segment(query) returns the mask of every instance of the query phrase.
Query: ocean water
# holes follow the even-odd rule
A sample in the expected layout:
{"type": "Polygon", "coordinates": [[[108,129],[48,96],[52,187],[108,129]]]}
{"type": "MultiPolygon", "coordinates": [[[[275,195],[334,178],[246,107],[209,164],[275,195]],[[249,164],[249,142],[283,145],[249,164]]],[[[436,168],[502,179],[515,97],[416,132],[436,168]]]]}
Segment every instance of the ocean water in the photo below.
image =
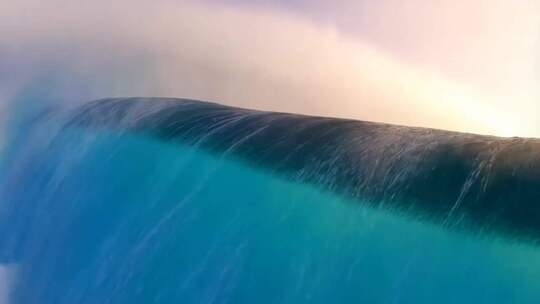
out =
{"type": "Polygon", "coordinates": [[[212,153],[197,146],[172,143],[142,134],[112,130],[61,126],[53,120],[42,120],[20,130],[7,144],[0,176],[0,265],[0,301],[7,303],[348,303],[536,303],[540,300],[540,250],[535,244],[450,230],[385,210],[373,209],[311,184],[291,180],[240,160],[227,153],[212,153]]]}

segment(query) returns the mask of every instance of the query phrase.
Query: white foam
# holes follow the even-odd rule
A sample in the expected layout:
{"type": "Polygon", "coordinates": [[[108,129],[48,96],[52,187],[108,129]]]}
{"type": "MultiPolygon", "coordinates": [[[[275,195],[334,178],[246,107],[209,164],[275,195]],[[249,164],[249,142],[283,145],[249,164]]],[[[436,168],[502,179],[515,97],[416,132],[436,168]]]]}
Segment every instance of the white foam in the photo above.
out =
{"type": "Polygon", "coordinates": [[[11,288],[13,286],[15,269],[15,265],[11,264],[0,264],[0,304],[7,304],[10,302],[9,300],[11,288]]]}

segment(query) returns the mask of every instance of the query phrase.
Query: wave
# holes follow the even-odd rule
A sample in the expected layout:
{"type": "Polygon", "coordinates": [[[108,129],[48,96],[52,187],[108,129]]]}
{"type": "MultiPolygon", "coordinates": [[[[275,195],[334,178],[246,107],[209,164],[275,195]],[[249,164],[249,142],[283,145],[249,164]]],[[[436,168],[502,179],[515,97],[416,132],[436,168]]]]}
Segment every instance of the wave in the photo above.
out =
{"type": "Polygon", "coordinates": [[[69,124],[82,126],[111,128],[146,133],[169,142],[179,142],[199,146],[216,153],[224,153],[298,182],[306,182],[350,198],[355,198],[372,207],[386,209],[453,228],[497,234],[534,241],[540,239],[540,209],[537,202],[540,197],[540,139],[501,138],[342,119],[250,110],[191,100],[158,98],[100,99],[78,110],[69,124]]]}
{"type": "Polygon", "coordinates": [[[535,201],[538,197],[538,141],[533,139],[499,138],[330,118],[248,110],[199,101],[161,98],[103,99],[72,108],[57,107],[18,124],[18,132],[9,137],[0,174],[0,300],[16,303],[414,303],[536,303],[540,297],[540,253],[538,249],[535,201]]]}

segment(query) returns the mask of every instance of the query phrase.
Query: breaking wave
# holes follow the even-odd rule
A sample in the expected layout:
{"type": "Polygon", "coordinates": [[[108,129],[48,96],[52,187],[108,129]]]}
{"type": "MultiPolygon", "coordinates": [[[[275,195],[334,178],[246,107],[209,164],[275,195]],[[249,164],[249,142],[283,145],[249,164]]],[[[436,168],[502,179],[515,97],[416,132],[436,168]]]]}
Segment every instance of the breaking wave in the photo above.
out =
{"type": "Polygon", "coordinates": [[[75,108],[49,110],[20,126],[4,150],[0,189],[0,263],[16,265],[16,278],[9,289],[10,303],[434,303],[478,302],[505,303],[536,303],[540,296],[540,253],[536,247],[540,236],[540,141],[534,139],[500,138],[348,120],[239,109],[200,101],[158,98],[103,99],[75,108]]]}

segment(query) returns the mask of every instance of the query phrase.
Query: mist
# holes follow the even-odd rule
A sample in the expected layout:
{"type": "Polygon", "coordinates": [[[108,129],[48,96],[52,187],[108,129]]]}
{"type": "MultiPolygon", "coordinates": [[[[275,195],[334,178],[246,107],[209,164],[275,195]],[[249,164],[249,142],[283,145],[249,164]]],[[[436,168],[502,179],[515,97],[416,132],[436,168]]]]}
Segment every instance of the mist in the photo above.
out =
{"type": "Polygon", "coordinates": [[[131,3],[126,1],[89,3],[85,4],[57,0],[50,2],[24,1],[17,5],[0,4],[0,87],[0,98],[5,109],[7,105],[64,103],[73,104],[104,97],[136,96],[168,96],[209,100],[231,105],[258,109],[350,118],[398,124],[504,136],[533,136],[537,134],[536,121],[512,116],[496,105],[504,104],[498,98],[447,78],[443,75],[403,61],[369,43],[343,33],[334,27],[321,25],[299,15],[274,8],[240,7],[220,4],[164,1],[131,3]]]}

